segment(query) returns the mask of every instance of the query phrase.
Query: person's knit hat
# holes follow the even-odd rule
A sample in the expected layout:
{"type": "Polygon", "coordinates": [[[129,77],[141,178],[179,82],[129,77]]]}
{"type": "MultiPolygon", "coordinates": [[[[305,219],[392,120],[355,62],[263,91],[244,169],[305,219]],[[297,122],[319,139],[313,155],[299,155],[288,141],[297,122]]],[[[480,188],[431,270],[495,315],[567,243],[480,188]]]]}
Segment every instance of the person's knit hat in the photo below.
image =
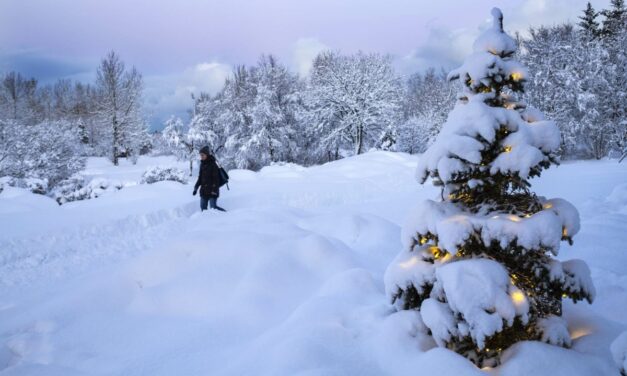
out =
{"type": "Polygon", "coordinates": [[[206,156],[210,156],[211,154],[208,146],[204,146],[200,149],[199,153],[205,154],[206,156]]]}

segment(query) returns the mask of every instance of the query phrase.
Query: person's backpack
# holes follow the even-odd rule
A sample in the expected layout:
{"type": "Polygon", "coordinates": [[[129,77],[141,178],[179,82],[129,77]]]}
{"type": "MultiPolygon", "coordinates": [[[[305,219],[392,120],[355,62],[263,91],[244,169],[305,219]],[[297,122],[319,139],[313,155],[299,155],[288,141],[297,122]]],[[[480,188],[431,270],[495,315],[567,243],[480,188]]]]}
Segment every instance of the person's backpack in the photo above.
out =
{"type": "Polygon", "coordinates": [[[228,185],[229,177],[229,176],[225,169],[222,167],[218,165],[219,171],[219,178],[220,176],[219,186],[221,187],[225,185],[228,187],[226,188],[230,190],[230,189],[228,185]]]}

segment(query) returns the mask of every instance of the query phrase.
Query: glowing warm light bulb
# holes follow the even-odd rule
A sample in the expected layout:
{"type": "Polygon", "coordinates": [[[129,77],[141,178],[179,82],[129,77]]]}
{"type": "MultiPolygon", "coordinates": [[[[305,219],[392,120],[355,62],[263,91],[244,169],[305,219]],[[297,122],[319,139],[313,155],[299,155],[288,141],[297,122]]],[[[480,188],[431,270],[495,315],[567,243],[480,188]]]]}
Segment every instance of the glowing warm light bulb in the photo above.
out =
{"type": "Polygon", "coordinates": [[[513,302],[517,304],[523,303],[525,300],[526,299],[524,293],[518,290],[516,291],[514,291],[511,295],[513,302]]]}
{"type": "Polygon", "coordinates": [[[521,80],[522,78],[522,74],[519,72],[515,72],[511,74],[511,76],[512,80],[517,81],[521,80]]]}
{"type": "Polygon", "coordinates": [[[552,203],[548,202],[547,204],[546,202],[543,206],[544,209],[549,209],[553,207],[552,203]]]}
{"type": "Polygon", "coordinates": [[[504,148],[504,152],[509,153],[507,152],[511,152],[512,148],[512,146],[508,145],[507,144],[504,148]]]}
{"type": "Polygon", "coordinates": [[[565,226],[564,228],[563,226],[562,231],[562,235],[563,237],[567,237],[568,236],[568,232],[565,226]]]}

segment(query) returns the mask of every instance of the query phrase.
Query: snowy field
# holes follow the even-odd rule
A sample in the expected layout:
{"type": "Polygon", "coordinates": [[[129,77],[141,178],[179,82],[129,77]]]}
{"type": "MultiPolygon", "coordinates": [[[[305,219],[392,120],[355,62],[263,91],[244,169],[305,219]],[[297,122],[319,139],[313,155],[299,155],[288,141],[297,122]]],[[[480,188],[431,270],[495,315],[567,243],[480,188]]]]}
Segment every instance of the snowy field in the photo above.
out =
{"type": "Polygon", "coordinates": [[[418,186],[413,177],[417,157],[398,153],[374,152],[309,169],[291,165],[267,167],[257,173],[241,170],[231,171],[230,191],[223,190],[220,204],[230,212],[199,212],[198,198],[191,195],[192,186],[167,181],[149,185],[137,184],[147,166],[177,164],[169,157],[143,158],[134,166],[125,162],[117,169],[104,159],[90,159],[84,175],[122,181],[126,187],[95,199],[58,205],[52,199],[15,188],[6,188],[0,195],[0,375],[481,375],[618,375],[609,350],[610,342],[627,328],[627,166],[613,161],[567,162],[531,182],[540,195],[569,199],[580,211],[583,226],[572,247],[563,243],[560,259],[583,258],[590,265],[598,293],[594,305],[565,303],[565,313],[575,345],[569,350],[532,342],[519,343],[506,352],[502,366],[482,371],[455,353],[434,347],[433,341],[416,330],[416,312],[394,312],[384,296],[383,272],[400,250],[400,228],[411,208],[423,198],[436,198],[440,191],[430,185],[418,186]]]}

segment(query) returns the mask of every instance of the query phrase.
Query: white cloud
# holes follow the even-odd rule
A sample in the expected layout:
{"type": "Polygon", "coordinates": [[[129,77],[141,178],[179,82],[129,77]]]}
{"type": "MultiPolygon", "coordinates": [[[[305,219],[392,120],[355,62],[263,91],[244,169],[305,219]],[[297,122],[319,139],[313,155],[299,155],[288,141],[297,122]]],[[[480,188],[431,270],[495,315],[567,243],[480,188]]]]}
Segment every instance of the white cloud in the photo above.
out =
{"type": "Polygon", "coordinates": [[[192,96],[204,92],[215,94],[222,88],[225,80],[232,73],[232,66],[214,61],[200,63],[185,70],[179,74],[145,77],[146,87],[145,93],[146,107],[152,118],[153,127],[157,126],[171,115],[182,115],[193,106],[192,96]]]}
{"type": "Polygon", "coordinates": [[[429,32],[426,42],[408,54],[395,60],[395,64],[400,73],[405,76],[409,75],[416,72],[422,72],[431,67],[449,69],[459,65],[472,50],[472,43],[479,33],[479,29],[473,30],[465,29],[449,30],[445,28],[437,27],[432,27],[429,32]]]}
{"type": "Polygon", "coordinates": [[[292,64],[297,73],[302,77],[304,77],[308,75],[315,57],[321,52],[329,49],[329,47],[315,38],[301,38],[296,41],[292,50],[292,64]]]}

